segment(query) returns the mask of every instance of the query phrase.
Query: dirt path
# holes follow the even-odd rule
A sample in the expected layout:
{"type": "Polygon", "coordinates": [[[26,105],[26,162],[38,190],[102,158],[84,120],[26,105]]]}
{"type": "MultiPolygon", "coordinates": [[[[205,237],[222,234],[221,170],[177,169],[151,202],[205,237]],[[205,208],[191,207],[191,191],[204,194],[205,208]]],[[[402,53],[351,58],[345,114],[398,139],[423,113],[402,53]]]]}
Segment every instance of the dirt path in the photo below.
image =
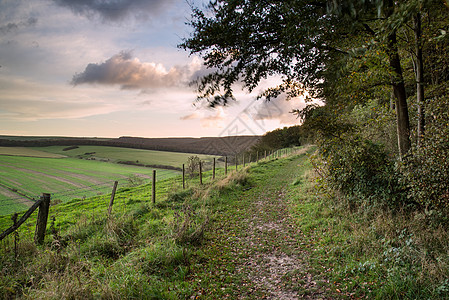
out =
{"type": "MultiPolygon", "coordinates": [[[[207,272],[212,279],[217,278],[230,283],[218,284],[216,289],[221,289],[223,294],[218,298],[239,299],[326,299],[322,282],[318,282],[310,272],[308,254],[303,244],[308,240],[297,227],[293,218],[290,213],[288,190],[292,188],[292,182],[299,174],[298,165],[299,159],[273,163],[279,166],[266,169],[273,173],[260,175],[248,190],[236,195],[234,201],[230,200],[216,218],[214,231],[204,248],[208,248],[207,255],[210,259],[207,272]]],[[[218,299],[213,287],[206,299],[218,299]]]]}
{"type": "Polygon", "coordinates": [[[306,252],[301,249],[299,239],[300,232],[296,230],[290,217],[283,190],[262,192],[256,196],[258,201],[254,202],[248,219],[244,219],[241,225],[245,230],[246,234],[240,237],[242,245],[250,255],[242,260],[236,271],[246,273],[257,289],[261,291],[266,299],[287,299],[310,298],[319,298],[319,292],[312,295],[303,295],[294,288],[300,282],[304,289],[316,285],[310,274],[305,274],[305,264],[306,252]]]}

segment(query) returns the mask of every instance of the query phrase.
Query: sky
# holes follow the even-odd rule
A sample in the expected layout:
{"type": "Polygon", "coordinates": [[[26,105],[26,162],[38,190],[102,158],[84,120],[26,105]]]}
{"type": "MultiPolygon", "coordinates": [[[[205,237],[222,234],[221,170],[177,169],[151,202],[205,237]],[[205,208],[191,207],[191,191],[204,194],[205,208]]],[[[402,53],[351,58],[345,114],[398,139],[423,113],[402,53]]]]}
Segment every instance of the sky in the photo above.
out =
{"type": "MultiPolygon", "coordinates": [[[[192,12],[187,0],[0,0],[0,135],[102,137],[136,136],[143,137],[189,137],[263,134],[277,128],[299,124],[299,120],[288,112],[304,106],[304,101],[298,98],[286,101],[281,97],[268,103],[261,100],[255,101],[257,94],[264,89],[275,84],[276,79],[268,79],[250,94],[242,90],[237,90],[235,95],[237,100],[228,106],[212,109],[197,101],[195,90],[189,83],[205,71],[201,58],[176,47],[193,31],[187,24],[192,12]]],[[[195,6],[203,7],[202,0],[191,0],[195,6]]]]}

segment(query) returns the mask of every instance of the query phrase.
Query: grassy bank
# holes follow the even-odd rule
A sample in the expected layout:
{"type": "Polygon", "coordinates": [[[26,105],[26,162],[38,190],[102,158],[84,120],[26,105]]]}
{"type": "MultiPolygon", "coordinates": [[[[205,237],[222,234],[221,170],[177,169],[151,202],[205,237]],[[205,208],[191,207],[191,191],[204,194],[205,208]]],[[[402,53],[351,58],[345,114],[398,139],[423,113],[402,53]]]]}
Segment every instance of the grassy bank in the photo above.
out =
{"type": "Polygon", "coordinates": [[[291,189],[288,196],[293,202],[291,212],[301,230],[306,238],[303,242],[309,253],[310,271],[319,280],[329,282],[332,297],[346,299],[374,298],[379,299],[447,299],[449,295],[449,231],[447,225],[447,217],[432,211],[393,211],[385,207],[367,206],[354,207],[336,192],[328,189],[310,168],[301,180],[308,183],[301,189],[291,189]]]}
{"type": "Polygon", "coordinates": [[[316,178],[308,161],[307,152],[295,156],[263,162],[216,179],[201,186],[192,181],[186,190],[181,190],[179,179],[169,179],[159,182],[157,204],[151,205],[149,185],[118,190],[112,216],[106,217],[108,196],[98,196],[94,198],[52,206],[51,216],[55,216],[54,224],[50,224],[45,245],[39,248],[32,244],[33,223],[20,229],[18,250],[14,250],[14,235],[0,246],[0,294],[5,300],[13,297],[51,299],[71,298],[78,299],[175,299],[196,298],[200,299],[321,298],[347,299],[356,298],[396,299],[401,298],[447,298],[448,234],[442,226],[431,226],[430,215],[405,213],[395,214],[376,208],[361,208],[349,210],[343,200],[316,185],[316,178]]]}

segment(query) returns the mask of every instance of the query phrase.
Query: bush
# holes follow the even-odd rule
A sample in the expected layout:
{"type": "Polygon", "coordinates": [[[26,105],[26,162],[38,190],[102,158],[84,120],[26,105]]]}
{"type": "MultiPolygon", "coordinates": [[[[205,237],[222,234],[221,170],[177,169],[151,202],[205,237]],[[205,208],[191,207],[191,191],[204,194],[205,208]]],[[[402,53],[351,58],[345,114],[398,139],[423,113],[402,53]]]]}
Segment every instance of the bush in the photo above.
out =
{"type": "Polygon", "coordinates": [[[187,174],[192,178],[196,176],[199,176],[200,164],[201,161],[199,157],[197,156],[190,156],[189,158],[188,156],[187,169],[187,174]]]}
{"type": "Polygon", "coordinates": [[[173,229],[173,235],[174,239],[178,244],[182,245],[186,245],[190,244],[194,245],[198,245],[202,243],[204,236],[205,229],[209,222],[209,218],[208,214],[204,211],[196,212],[188,205],[183,208],[181,212],[174,212],[174,221],[172,225],[173,229]]]}
{"type": "Polygon", "coordinates": [[[410,156],[406,160],[403,168],[404,178],[403,178],[409,189],[409,197],[426,208],[449,209],[449,160],[447,159],[449,156],[449,112],[447,108],[449,104],[449,97],[443,98],[435,98],[429,101],[427,109],[432,112],[432,116],[427,120],[426,131],[425,135],[419,148],[415,148],[410,156]]]}
{"type": "Polygon", "coordinates": [[[400,185],[399,177],[393,162],[388,156],[383,147],[370,141],[357,136],[352,138],[347,136],[343,139],[335,139],[322,145],[320,150],[324,163],[324,173],[322,173],[330,186],[342,192],[352,202],[366,202],[369,204],[389,205],[390,206],[398,204],[403,198],[403,191],[400,185]]]}

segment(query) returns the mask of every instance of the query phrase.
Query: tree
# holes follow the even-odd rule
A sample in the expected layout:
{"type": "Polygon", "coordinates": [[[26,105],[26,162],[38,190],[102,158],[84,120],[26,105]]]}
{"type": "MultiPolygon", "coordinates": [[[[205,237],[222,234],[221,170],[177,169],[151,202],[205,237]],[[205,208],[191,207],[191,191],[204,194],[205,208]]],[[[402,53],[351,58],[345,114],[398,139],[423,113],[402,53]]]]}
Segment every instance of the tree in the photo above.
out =
{"type": "Polygon", "coordinates": [[[195,155],[194,156],[190,156],[188,157],[187,166],[187,174],[192,178],[196,176],[199,176],[200,166],[201,161],[199,157],[195,155]]]}
{"type": "Polygon", "coordinates": [[[194,8],[190,24],[194,30],[191,36],[183,41],[180,47],[201,55],[211,72],[196,81],[199,94],[198,99],[208,101],[211,106],[227,104],[233,98],[233,89],[240,84],[251,92],[263,79],[277,74],[282,80],[279,85],[266,90],[258,96],[269,100],[284,92],[289,97],[294,97],[307,90],[311,95],[324,101],[327,106],[334,106],[333,111],[337,114],[351,109],[356,103],[348,98],[350,93],[364,93],[367,100],[379,91],[378,86],[391,85],[395,101],[397,141],[400,156],[407,154],[411,147],[409,111],[401,52],[401,32],[413,23],[414,40],[415,82],[419,112],[419,136],[424,131],[424,98],[423,43],[421,17],[422,12],[442,6],[442,2],[434,0],[297,0],[274,1],[262,0],[218,0],[210,2],[205,10],[194,8]],[[354,90],[348,91],[347,86],[342,86],[342,80],[348,80],[353,72],[366,74],[371,86],[354,85],[354,90]],[[367,61],[366,53],[370,53],[371,61],[367,61]],[[360,69],[353,69],[359,63],[360,69]]]}
{"type": "Polygon", "coordinates": [[[194,29],[192,36],[184,41],[180,47],[202,55],[205,63],[212,71],[197,81],[199,94],[198,98],[207,100],[211,106],[227,104],[233,98],[233,89],[236,83],[242,83],[245,88],[251,91],[259,84],[261,80],[274,75],[282,75],[282,83],[276,87],[266,90],[263,96],[269,99],[285,92],[291,97],[297,96],[307,89],[315,96],[320,96],[320,85],[323,78],[322,73],[331,57],[331,49],[326,37],[332,29],[326,27],[331,23],[326,20],[333,16],[326,16],[326,1],[301,1],[220,0],[209,2],[206,12],[194,7],[190,24],[194,29]]]}
{"type": "MultiPolygon", "coordinates": [[[[251,91],[265,78],[272,75],[280,75],[283,83],[267,90],[259,96],[270,99],[286,92],[289,97],[294,97],[307,90],[315,97],[320,97],[328,104],[331,95],[325,91],[338,74],[339,61],[347,59],[350,54],[351,46],[347,44],[361,35],[369,35],[377,39],[383,23],[379,20],[391,18],[396,5],[390,0],[384,1],[383,16],[377,18],[377,1],[355,1],[333,1],[337,6],[329,5],[328,1],[257,1],[219,0],[210,3],[206,13],[194,7],[192,25],[194,32],[190,38],[184,41],[181,47],[202,55],[207,67],[214,71],[198,80],[199,99],[205,99],[213,106],[220,104],[225,105],[233,96],[233,88],[238,81],[243,82],[244,87],[251,91]],[[369,22],[377,24],[377,28],[369,27],[369,22]]],[[[390,80],[396,100],[398,141],[401,156],[410,150],[410,129],[406,93],[398,50],[396,32],[397,28],[393,27],[386,35],[384,43],[389,62],[390,80]]]]}

